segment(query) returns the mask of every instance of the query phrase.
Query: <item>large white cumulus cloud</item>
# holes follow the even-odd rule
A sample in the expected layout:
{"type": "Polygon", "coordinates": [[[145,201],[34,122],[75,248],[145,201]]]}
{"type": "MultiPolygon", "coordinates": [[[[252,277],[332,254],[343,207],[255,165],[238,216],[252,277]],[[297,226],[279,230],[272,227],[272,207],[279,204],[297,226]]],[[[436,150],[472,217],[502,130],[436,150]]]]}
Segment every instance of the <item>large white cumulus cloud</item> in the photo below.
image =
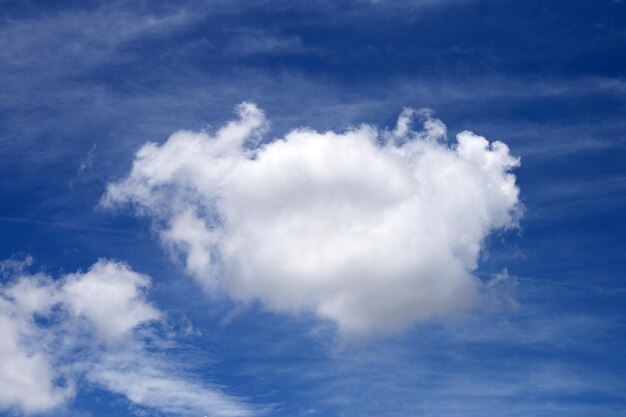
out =
{"type": "Polygon", "coordinates": [[[164,144],[147,143],[138,151],[129,176],[109,185],[102,202],[106,207],[129,202],[142,214],[153,218],[163,244],[185,260],[186,270],[210,290],[221,288],[238,301],[259,299],[269,308],[281,311],[311,310],[336,322],[343,332],[360,334],[397,329],[433,315],[453,314],[471,306],[477,299],[478,283],[472,275],[485,237],[494,230],[515,227],[519,191],[510,170],[519,164],[503,142],[491,142],[466,130],[457,135],[455,144],[447,141],[445,125],[425,110],[404,109],[394,130],[380,130],[367,124],[338,133],[295,128],[284,137],[264,143],[261,139],[267,124],[263,112],[253,104],[243,103],[237,107],[239,117],[214,133],[177,131],[164,144]],[[411,125],[418,118],[424,127],[416,132],[411,125]]]}

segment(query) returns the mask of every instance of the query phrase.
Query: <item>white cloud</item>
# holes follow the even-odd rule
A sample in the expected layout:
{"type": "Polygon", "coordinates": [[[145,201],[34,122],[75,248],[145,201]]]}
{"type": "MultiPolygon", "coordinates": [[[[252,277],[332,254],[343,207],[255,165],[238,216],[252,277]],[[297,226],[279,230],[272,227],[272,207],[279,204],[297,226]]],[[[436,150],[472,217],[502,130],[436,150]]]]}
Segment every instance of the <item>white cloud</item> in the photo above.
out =
{"type": "Polygon", "coordinates": [[[166,363],[162,363],[158,358],[142,352],[128,351],[105,355],[102,361],[91,370],[87,375],[89,379],[105,387],[111,391],[120,393],[124,395],[135,404],[156,409],[167,414],[195,416],[233,417],[248,416],[255,414],[250,407],[214,388],[209,388],[193,381],[166,363]]]}
{"type": "Polygon", "coordinates": [[[516,226],[519,191],[510,170],[519,164],[503,142],[491,142],[466,130],[457,135],[456,144],[447,143],[445,125],[425,110],[404,109],[396,128],[388,132],[366,124],[341,133],[296,129],[279,139],[258,145],[267,124],[263,112],[249,102],[238,106],[239,118],[214,133],[177,131],[163,144],[148,143],[138,151],[129,176],[109,186],[102,202],[106,207],[131,202],[140,214],[152,217],[162,242],[176,256],[183,255],[187,271],[209,290],[222,289],[238,301],[261,300],[268,308],[281,311],[314,310],[319,316],[334,320],[345,333],[356,334],[395,330],[435,315],[455,314],[474,305],[478,298],[478,282],[472,275],[485,237],[492,231],[516,226]],[[425,129],[416,132],[411,127],[416,117],[420,118],[425,129]]]}
{"type": "MultiPolygon", "coordinates": [[[[133,403],[169,414],[181,415],[247,416],[253,414],[250,407],[216,388],[208,387],[197,383],[168,363],[167,355],[154,348],[148,349],[137,328],[159,321],[164,315],[147,301],[145,292],[150,285],[149,277],[134,272],[126,264],[108,260],[100,260],[87,271],[67,275],[56,281],[44,274],[29,275],[20,270],[30,265],[12,260],[0,264],[9,281],[0,288],[0,409],[18,409],[27,414],[48,411],[66,404],[75,392],[74,380],[85,374],[89,381],[126,397],[133,403]]],[[[159,345],[159,338],[153,335],[159,345]]]]}
{"type": "Polygon", "coordinates": [[[72,394],[72,386],[62,387],[55,386],[56,373],[52,366],[50,358],[43,352],[33,352],[23,346],[23,340],[32,336],[35,331],[31,323],[16,316],[6,301],[1,299],[0,308],[0,381],[0,409],[18,408],[27,413],[39,412],[54,408],[64,403],[72,394]]]}
{"type": "MultiPolygon", "coordinates": [[[[38,345],[44,336],[34,322],[34,313],[49,311],[56,297],[52,281],[43,275],[21,276],[16,280],[7,285],[0,285],[0,387],[0,409],[18,408],[27,413],[35,413],[54,408],[64,403],[73,393],[72,385],[58,386],[54,381],[59,377],[53,365],[53,360],[46,350],[38,345]]],[[[29,258],[22,264],[13,260],[10,261],[12,268],[9,274],[20,274],[21,267],[27,267],[33,260],[29,258]]]]}
{"type": "Polygon", "coordinates": [[[63,298],[74,315],[85,317],[92,323],[100,337],[108,341],[115,341],[140,324],[160,319],[161,313],[144,300],[142,290],[150,285],[149,277],[133,272],[126,264],[104,261],[100,261],[95,264],[85,273],[79,273],[68,275],[62,288],[63,298]]]}

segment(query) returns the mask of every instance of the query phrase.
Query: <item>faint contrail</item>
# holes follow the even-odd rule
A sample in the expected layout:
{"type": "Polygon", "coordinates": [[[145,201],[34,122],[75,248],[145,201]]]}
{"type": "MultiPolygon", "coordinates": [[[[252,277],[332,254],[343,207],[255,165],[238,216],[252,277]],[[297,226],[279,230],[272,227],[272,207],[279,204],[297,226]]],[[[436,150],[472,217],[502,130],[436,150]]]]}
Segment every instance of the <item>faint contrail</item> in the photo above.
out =
{"type": "Polygon", "coordinates": [[[47,226],[89,231],[108,233],[129,235],[135,233],[133,232],[124,230],[107,228],[87,225],[49,221],[38,220],[26,218],[14,217],[10,217],[0,216],[0,221],[8,222],[33,224],[47,226]]]}
{"type": "Polygon", "coordinates": [[[606,287],[589,285],[560,282],[536,279],[527,277],[516,277],[512,277],[518,281],[534,283],[548,285],[566,287],[581,289],[586,289],[591,290],[613,292],[626,292],[626,288],[614,287],[606,287]]]}
{"type": "MultiPolygon", "coordinates": [[[[554,281],[529,277],[512,275],[511,273],[510,278],[515,281],[537,284],[553,286],[589,290],[611,292],[626,292],[626,288],[622,287],[607,287],[590,285],[571,283],[559,281],[554,281]]],[[[485,278],[493,278],[499,274],[491,273],[474,273],[474,275],[485,278]]]]}

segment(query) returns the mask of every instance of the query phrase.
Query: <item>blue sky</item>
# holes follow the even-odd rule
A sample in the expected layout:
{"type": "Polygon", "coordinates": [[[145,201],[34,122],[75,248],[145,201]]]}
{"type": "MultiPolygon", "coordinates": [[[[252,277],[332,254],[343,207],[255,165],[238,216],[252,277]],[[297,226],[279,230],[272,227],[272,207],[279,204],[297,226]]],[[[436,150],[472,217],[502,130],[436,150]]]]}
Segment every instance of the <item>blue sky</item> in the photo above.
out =
{"type": "MultiPolygon", "coordinates": [[[[626,151],[626,5],[620,1],[399,0],[359,1],[215,1],[209,2],[0,2],[0,251],[2,282],[0,289],[0,386],[0,415],[109,416],[551,416],[626,415],[626,340],[625,223],[626,151]],[[466,130],[509,146],[507,152],[490,147],[465,155],[456,135],[466,130]],[[246,132],[223,133],[227,146],[215,145],[228,122],[246,132]],[[411,130],[402,133],[398,115],[412,119],[411,130]],[[483,156],[495,163],[488,171],[481,163],[483,156]],[[519,193],[505,185],[512,174],[519,193]]],[[[466,143],[482,143],[472,134],[466,143]]]]}

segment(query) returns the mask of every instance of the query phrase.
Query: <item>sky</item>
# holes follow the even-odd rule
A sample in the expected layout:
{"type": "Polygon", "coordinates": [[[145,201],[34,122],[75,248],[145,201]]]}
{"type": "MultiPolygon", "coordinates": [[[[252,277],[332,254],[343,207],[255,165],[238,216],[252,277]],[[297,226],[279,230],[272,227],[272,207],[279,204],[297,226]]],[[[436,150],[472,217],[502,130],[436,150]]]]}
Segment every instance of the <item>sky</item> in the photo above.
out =
{"type": "Polygon", "coordinates": [[[121,417],[125,416],[300,417],[626,416],[626,218],[626,3],[615,0],[419,0],[100,2],[0,1],[0,416],[121,417]]]}

